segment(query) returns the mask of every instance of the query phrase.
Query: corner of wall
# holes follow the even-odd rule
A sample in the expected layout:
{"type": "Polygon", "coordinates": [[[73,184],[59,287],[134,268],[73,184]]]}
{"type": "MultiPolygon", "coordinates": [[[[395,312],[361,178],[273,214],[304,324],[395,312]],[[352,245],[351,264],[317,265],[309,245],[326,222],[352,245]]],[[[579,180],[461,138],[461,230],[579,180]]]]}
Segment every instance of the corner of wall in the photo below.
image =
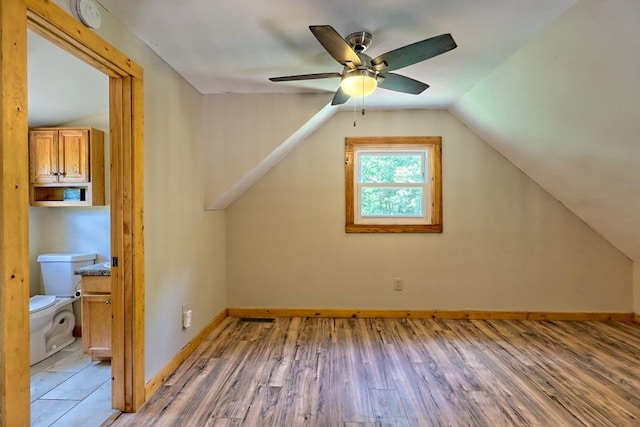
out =
{"type": "Polygon", "coordinates": [[[205,160],[207,172],[205,179],[205,205],[207,210],[215,210],[224,209],[232,202],[260,179],[300,143],[327,121],[337,110],[327,102],[326,94],[259,94],[257,95],[208,95],[203,98],[203,133],[209,142],[205,160]]]}
{"type": "Polygon", "coordinates": [[[638,320],[640,316],[640,261],[635,261],[633,265],[633,310],[636,315],[636,320],[638,320]]]}

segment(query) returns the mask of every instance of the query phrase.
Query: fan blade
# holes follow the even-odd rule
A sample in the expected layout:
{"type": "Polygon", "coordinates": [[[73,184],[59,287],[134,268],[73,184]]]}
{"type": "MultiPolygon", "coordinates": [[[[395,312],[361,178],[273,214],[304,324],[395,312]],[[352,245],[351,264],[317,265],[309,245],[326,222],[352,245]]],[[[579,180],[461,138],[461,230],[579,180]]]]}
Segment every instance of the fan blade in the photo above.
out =
{"type": "Polygon", "coordinates": [[[275,82],[293,81],[304,80],[318,79],[329,78],[341,77],[341,73],[334,72],[332,73],[323,73],[309,74],[286,76],[269,78],[270,81],[275,82]]]}
{"type": "Polygon", "coordinates": [[[392,71],[417,63],[444,53],[457,47],[457,45],[450,34],[443,34],[438,36],[417,42],[380,55],[371,61],[373,67],[377,70],[392,71]]]}
{"type": "Polygon", "coordinates": [[[427,84],[408,77],[392,73],[384,73],[379,76],[384,78],[378,81],[378,86],[385,89],[400,92],[412,94],[420,94],[430,86],[427,84]]]}
{"type": "Polygon", "coordinates": [[[350,97],[350,96],[345,93],[340,87],[336,92],[332,100],[332,101],[331,105],[340,105],[345,103],[350,97]]]}
{"type": "Polygon", "coordinates": [[[328,25],[324,25],[320,26],[309,26],[310,30],[325,49],[333,58],[341,64],[353,69],[362,65],[360,58],[358,56],[348,43],[338,34],[334,28],[328,25]]]}

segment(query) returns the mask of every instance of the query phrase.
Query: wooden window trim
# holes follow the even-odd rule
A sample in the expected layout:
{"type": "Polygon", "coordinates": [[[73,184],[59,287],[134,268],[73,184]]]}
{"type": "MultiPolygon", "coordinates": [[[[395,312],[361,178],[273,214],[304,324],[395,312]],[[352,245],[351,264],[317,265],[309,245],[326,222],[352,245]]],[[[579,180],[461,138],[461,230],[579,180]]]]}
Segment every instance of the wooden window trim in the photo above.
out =
{"type": "Polygon", "coordinates": [[[426,137],[345,137],[345,189],[346,217],[345,232],[350,233],[441,233],[443,229],[442,212],[442,138],[438,136],[430,136],[426,137]],[[432,199],[431,214],[432,222],[428,224],[355,224],[354,197],[355,162],[354,153],[357,146],[374,145],[386,146],[391,145],[431,145],[431,152],[429,157],[431,176],[431,191],[432,199]]]}

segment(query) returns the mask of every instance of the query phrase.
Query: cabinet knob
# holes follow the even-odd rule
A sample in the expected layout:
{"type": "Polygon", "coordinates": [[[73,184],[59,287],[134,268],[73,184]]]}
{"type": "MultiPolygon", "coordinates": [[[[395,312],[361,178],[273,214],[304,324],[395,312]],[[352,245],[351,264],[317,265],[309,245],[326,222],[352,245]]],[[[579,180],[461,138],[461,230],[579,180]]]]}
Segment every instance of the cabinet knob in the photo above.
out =
{"type": "Polygon", "coordinates": [[[104,303],[107,305],[111,305],[111,300],[108,300],[104,303]]]}
{"type": "Polygon", "coordinates": [[[57,176],[60,174],[57,172],[51,172],[51,175],[53,176],[57,176]]]}

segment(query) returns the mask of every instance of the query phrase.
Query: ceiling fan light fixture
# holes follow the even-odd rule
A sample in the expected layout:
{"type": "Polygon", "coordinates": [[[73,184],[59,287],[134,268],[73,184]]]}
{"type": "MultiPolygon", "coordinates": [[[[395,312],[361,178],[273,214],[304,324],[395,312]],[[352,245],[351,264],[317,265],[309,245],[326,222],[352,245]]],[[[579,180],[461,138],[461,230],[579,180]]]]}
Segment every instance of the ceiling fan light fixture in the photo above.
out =
{"type": "Polygon", "coordinates": [[[362,97],[370,95],[375,91],[377,84],[376,73],[365,69],[357,69],[346,71],[341,80],[341,88],[344,93],[352,97],[362,97]]]}
{"type": "Polygon", "coordinates": [[[324,48],[329,55],[344,67],[341,73],[333,72],[295,75],[269,78],[272,82],[282,82],[340,77],[341,85],[332,98],[331,105],[342,105],[351,97],[364,97],[373,93],[379,85],[386,90],[415,95],[421,93],[430,86],[420,81],[391,72],[426,60],[449,51],[457,47],[453,37],[448,33],[426,39],[394,49],[372,59],[363,52],[369,47],[372,39],[371,34],[364,31],[353,33],[344,38],[330,25],[310,25],[309,29],[324,48]]]}

